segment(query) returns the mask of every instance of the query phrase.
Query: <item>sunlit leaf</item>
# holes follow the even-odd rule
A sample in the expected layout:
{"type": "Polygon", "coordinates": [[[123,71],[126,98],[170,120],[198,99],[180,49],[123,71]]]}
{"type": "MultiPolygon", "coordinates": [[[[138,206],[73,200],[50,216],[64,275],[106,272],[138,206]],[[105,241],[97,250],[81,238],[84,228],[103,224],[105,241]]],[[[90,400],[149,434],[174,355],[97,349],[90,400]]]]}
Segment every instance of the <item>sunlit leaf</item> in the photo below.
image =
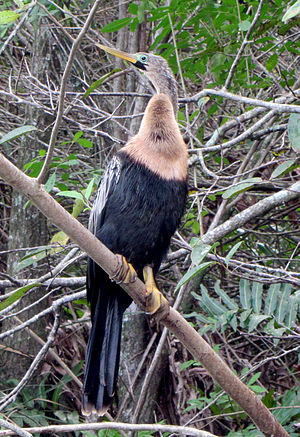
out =
{"type": "Polygon", "coordinates": [[[251,25],[251,22],[248,20],[243,20],[245,21],[241,21],[239,25],[239,29],[242,31],[248,31],[251,25]]]}
{"type": "Polygon", "coordinates": [[[289,116],[288,129],[288,134],[290,142],[292,147],[295,152],[300,153],[300,114],[294,113],[289,116]]]}
{"type": "Polygon", "coordinates": [[[224,192],[222,196],[224,199],[228,199],[234,196],[251,188],[258,183],[262,181],[263,180],[259,177],[254,177],[256,178],[251,178],[244,180],[229,188],[224,192]]]}
{"type": "Polygon", "coordinates": [[[210,251],[212,247],[211,245],[200,243],[193,248],[191,255],[192,264],[199,265],[210,251]]]}
{"type": "Polygon", "coordinates": [[[55,185],[56,179],[56,173],[53,173],[48,179],[44,186],[44,188],[49,194],[55,185]]]}
{"type": "Polygon", "coordinates": [[[296,161],[294,159],[290,159],[278,165],[272,173],[270,177],[270,179],[274,179],[285,174],[289,172],[297,167],[295,164],[296,161]]]}
{"type": "Polygon", "coordinates": [[[29,284],[18,289],[6,299],[0,303],[0,311],[3,310],[15,302],[23,296],[26,292],[34,287],[41,285],[40,283],[32,283],[34,284],[29,284]]]}
{"type": "Polygon", "coordinates": [[[13,11],[7,10],[0,12],[0,25],[8,24],[15,21],[20,15],[20,14],[13,11]]]}
{"type": "Polygon", "coordinates": [[[30,125],[26,125],[15,129],[4,135],[2,137],[0,140],[0,144],[2,144],[6,142],[14,139],[27,133],[38,129],[34,126],[30,125]]]}
{"type": "Polygon", "coordinates": [[[300,14],[300,0],[297,0],[296,3],[289,8],[282,18],[283,23],[284,22],[286,22],[290,19],[300,14]]]}
{"type": "Polygon", "coordinates": [[[83,201],[84,200],[82,194],[76,191],[72,191],[72,190],[70,191],[61,191],[58,193],[56,193],[57,196],[61,196],[73,198],[78,199],[83,201]]]}
{"type": "Polygon", "coordinates": [[[268,315],[256,314],[251,314],[249,317],[248,332],[253,332],[261,322],[269,318],[269,316],[268,315]]]}

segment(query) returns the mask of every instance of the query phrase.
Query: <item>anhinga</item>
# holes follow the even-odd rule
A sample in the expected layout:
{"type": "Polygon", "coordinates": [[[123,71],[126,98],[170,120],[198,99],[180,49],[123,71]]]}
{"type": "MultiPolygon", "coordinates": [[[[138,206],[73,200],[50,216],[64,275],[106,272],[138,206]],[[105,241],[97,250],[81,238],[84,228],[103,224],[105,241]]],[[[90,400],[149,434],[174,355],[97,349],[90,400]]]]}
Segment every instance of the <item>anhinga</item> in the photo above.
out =
{"type": "MultiPolygon", "coordinates": [[[[122,262],[119,278],[122,282],[135,280],[135,270],[140,278],[144,280],[149,293],[153,292],[158,298],[147,311],[154,314],[160,307],[160,295],[155,284],[154,277],[169,246],[171,237],[178,226],[185,207],[187,192],[187,151],[176,120],[177,110],[177,87],[175,79],[167,63],[162,57],[145,53],[129,54],[97,44],[102,49],[133,64],[145,72],[157,92],[149,101],[138,133],[127,142],[114,157],[108,166],[99,186],[96,199],[90,217],[89,228],[110,250],[119,255],[122,262]]],[[[116,387],[119,366],[122,317],[125,310],[130,304],[132,300],[120,286],[112,280],[93,260],[89,259],[87,273],[87,296],[91,306],[92,327],[87,348],[82,412],[87,416],[93,412],[101,415],[105,413],[112,401],[116,387]]]]}

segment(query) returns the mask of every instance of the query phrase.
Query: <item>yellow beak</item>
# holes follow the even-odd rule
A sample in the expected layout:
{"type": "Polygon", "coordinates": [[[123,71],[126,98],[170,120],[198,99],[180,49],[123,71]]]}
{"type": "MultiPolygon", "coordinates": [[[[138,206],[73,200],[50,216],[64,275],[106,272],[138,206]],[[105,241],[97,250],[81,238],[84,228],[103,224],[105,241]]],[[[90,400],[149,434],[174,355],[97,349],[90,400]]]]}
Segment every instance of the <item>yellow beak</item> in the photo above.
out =
{"type": "Polygon", "coordinates": [[[124,60],[128,61],[133,64],[136,64],[137,62],[135,55],[129,54],[125,52],[112,48],[108,47],[98,43],[96,43],[96,46],[105,51],[124,60]]]}

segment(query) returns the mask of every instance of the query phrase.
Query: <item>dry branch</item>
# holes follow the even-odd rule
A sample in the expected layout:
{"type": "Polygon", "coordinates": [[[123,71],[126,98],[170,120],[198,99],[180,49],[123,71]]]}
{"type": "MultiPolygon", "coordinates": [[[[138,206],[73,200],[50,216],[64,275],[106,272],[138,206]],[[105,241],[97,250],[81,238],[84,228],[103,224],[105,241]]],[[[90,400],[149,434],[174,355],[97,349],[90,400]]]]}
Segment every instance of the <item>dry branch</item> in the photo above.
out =
{"type": "MultiPolygon", "coordinates": [[[[245,385],[239,379],[213,350],[177,311],[171,308],[169,314],[162,319],[161,323],[167,327],[186,347],[196,359],[200,361],[215,380],[248,414],[260,430],[267,436],[287,437],[289,435],[255,394],[245,385]]],[[[36,180],[26,176],[0,153],[0,176],[8,183],[21,193],[27,197],[39,208],[41,212],[63,231],[106,271],[109,275],[113,275],[117,268],[117,260],[114,254],[107,248],[93,235],[76,220],[39,185],[36,180]]],[[[146,289],[144,284],[138,279],[135,283],[121,286],[143,310],[146,306],[146,289]]],[[[300,182],[291,186],[291,190],[284,190],[276,195],[281,202],[299,194],[300,182]]],[[[230,225],[220,233],[220,238],[232,229],[233,218],[230,225]]],[[[264,210],[256,211],[257,216],[261,214],[264,210]]]]}

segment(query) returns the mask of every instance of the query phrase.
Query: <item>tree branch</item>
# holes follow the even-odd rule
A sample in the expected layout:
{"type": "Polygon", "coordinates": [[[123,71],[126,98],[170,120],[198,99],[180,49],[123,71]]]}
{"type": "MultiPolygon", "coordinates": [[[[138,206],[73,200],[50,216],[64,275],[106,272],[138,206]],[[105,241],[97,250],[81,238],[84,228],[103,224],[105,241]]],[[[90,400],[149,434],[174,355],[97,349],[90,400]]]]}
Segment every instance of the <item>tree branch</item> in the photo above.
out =
{"type": "MultiPolygon", "coordinates": [[[[216,436],[208,432],[196,429],[197,428],[170,425],[152,424],[132,424],[113,422],[102,422],[100,423],[88,423],[82,424],[60,425],[56,425],[37,427],[25,428],[23,431],[25,437],[25,432],[27,432],[26,437],[30,436],[34,433],[67,433],[85,431],[89,430],[92,431],[97,431],[103,429],[113,429],[121,431],[141,431],[164,432],[173,433],[177,435],[187,435],[195,437],[216,437],[216,436]]],[[[0,437],[10,436],[15,429],[9,428],[13,431],[0,431],[0,437]]]]}
{"type": "MultiPolygon", "coordinates": [[[[205,341],[175,309],[171,308],[169,314],[161,319],[161,323],[165,326],[180,340],[196,359],[200,361],[214,379],[249,415],[260,430],[267,436],[288,437],[288,434],[257,396],[245,385],[239,379],[205,341]]],[[[0,176],[21,193],[30,199],[40,210],[43,214],[62,230],[112,277],[118,266],[117,257],[73,217],[59,204],[33,179],[24,174],[0,153],[0,176]]],[[[127,285],[121,284],[123,288],[144,311],[146,308],[147,291],[145,285],[141,280],[137,279],[134,283],[127,285]]],[[[300,182],[291,187],[292,191],[284,190],[277,194],[277,200],[283,201],[299,194],[300,182]]],[[[229,232],[235,222],[233,216],[232,223],[223,229],[223,234],[229,232]]],[[[219,227],[213,231],[215,237],[219,227]]],[[[268,199],[264,199],[265,203],[269,206],[268,199]]],[[[247,209],[252,211],[255,206],[247,209]]],[[[260,209],[259,214],[264,211],[260,209]]]]}

